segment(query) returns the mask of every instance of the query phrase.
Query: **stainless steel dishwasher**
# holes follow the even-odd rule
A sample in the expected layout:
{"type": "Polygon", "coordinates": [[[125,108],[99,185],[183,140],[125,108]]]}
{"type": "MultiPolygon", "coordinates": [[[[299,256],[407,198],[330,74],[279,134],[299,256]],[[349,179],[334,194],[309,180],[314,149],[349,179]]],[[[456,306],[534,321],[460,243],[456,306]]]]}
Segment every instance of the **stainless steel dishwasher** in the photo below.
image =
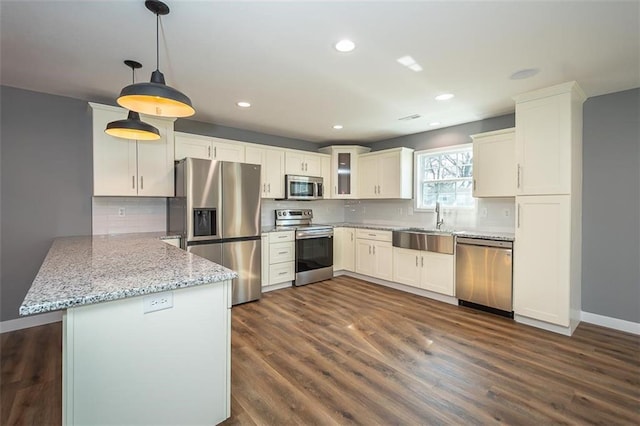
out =
{"type": "Polygon", "coordinates": [[[508,241],[461,237],[456,237],[456,295],[460,305],[474,307],[513,318],[512,297],[513,267],[512,257],[513,243],[508,241]]]}

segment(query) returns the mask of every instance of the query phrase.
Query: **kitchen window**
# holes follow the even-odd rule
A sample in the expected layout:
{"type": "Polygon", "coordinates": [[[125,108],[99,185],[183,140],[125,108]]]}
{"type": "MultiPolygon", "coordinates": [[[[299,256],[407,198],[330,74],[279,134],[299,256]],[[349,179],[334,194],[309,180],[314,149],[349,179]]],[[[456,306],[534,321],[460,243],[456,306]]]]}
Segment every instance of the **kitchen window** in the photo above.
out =
{"type": "Polygon", "coordinates": [[[452,147],[440,148],[415,152],[415,210],[429,210],[434,209],[437,201],[444,207],[454,208],[475,208],[475,200],[472,196],[473,174],[473,163],[472,144],[465,144],[452,147]]]}

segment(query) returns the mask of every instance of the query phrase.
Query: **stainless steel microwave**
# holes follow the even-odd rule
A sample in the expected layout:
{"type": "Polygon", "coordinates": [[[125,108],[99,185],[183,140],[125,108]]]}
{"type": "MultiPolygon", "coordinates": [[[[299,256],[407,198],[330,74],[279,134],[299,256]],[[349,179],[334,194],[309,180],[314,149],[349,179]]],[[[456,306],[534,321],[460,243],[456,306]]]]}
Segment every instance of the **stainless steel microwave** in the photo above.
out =
{"type": "Polygon", "coordinates": [[[323,199],[324,188],[323,183],[323,177],[315,177],[295,175],[285,175],[285,199],[292,200],[312,200],[323,199]]]}

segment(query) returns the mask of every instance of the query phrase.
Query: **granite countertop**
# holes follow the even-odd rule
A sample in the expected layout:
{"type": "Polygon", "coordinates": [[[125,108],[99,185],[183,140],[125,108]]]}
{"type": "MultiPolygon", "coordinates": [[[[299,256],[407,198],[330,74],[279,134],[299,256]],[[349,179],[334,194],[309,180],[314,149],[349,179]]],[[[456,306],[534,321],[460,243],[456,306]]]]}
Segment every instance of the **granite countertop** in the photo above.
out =
{"type": "Polygon", "coordinates": [[[163,242],[160,238],[166,234],[148,233],[56,238],[53,243],[19,310],[19,314],[23,316],[136,296],[223,281],[237,277],[237,273],[222,266],[163,242]]]}
{"type": "MultiPolygon", "coordinates": [[[[444,230],[444,232],[449,232],[457,236],[463,237],[489,239],[507,241],[515,241],[515,234],[513,233],[497,231],[475,230],[444,230]]],[[[375,230],[392,231],[398,230],[421,229],[427,231],[433,229],[414,227],[365,223],[340,222],[341,223],[324,223],[322,224],[334,227],[344,227],[375,230]]],[[[291,227],[262,226],[262,233],[288,231],[294,230],[291,227]]]]}

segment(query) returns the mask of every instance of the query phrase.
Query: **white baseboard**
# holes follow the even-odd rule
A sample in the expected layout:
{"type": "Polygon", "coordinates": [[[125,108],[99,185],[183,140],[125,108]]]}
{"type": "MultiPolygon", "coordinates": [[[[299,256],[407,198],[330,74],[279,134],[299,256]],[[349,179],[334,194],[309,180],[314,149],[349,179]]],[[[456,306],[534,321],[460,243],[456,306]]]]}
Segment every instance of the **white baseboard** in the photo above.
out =
{"type": "Polygon", "coordinates": [[[640,323],[614,318],[592,313],[581,311],[581,321],[592,324],[638,335],[640,335],[640,323]]]}
{"type": "Polygon", "coordinates": [[[293,281],[290,281],[277,284],[262,287],[262,293],[266,293],[271,291],[292,287],[293,285],[293,281]]]}
{"type": "Polygon", "coordinates": [[[8,332],[23,329],[52,323],[62,321],[63,310],[35,315],[29,316],[12,320],[4,321],[0,322],[0,333],[8,332]]]}

